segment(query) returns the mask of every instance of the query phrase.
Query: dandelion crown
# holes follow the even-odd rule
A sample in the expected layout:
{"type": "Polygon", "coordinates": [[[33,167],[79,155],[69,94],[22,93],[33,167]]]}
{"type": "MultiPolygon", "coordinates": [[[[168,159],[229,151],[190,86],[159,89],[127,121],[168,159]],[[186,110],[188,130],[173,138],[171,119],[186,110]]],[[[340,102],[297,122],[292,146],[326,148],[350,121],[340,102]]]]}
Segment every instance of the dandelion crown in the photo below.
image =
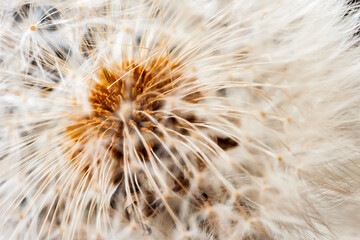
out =
{"type": "Polygon", "coordinates": [[[97,1],[83,0],[20,0],[6,1],[0,11],[0,239],[197,239],[202,240],[329,239],[359,239],[360,232],[360,170],[359,153],[360,53],[358,45],[358,6],[342,0],[263,0],[259,1],[231,0],[101,0],[97,1]]]}

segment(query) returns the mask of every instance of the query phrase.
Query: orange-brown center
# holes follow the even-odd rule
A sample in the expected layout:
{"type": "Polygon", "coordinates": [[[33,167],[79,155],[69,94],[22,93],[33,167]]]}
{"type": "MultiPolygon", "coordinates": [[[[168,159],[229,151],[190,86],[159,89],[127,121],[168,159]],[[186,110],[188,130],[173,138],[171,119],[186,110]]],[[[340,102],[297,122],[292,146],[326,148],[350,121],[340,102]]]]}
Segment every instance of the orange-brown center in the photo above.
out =
{"type": "MultiPolygon", "coordinates": [[[[160,148],[160,143],[150,135],[155,134],[162,139],[163,133],[158,129],[158,123],[175,131],[184,131],[186,127],[184,122],[178,121],[176,117],[165,113],[164,108],[170,111],[166,106],[166,99],[170,96],[176,97],[182,101],[189,103],[193,103],[197,102],[201,95],[194,87],[194,79],[185,79],[183,76],[183,68],[176,64],[171,64],[167,58],[154,58],[145,65],[138,65],[133,61],[129,61],[125,62],[121,65],[115,65],[111,69],[103,67],[96,73],[99,80],[94,82],[90,88],[90,93],[88,98],[91,108],[90,113],[80,117],[72,117],[73,123],[66,128],[67,134],[73,143],[77,144],[76,149],[71,151],[71,160],[78,159],[83,159],[84,146],[89,143],[90,139],[98,139],[107,140],[104,148],[111,152],[110,158],[116,160],[121,167],[123,164],[123,149],[124,139],[128,134],[145,136],[146,143],[139,141],[135,145],[136,153],[140,159],[145,160],[149,159],[148,152],[150,148],[160,148]]],[[[190,121],[194,121],[194,117],[178,112],[173,114],[190,121]]],[[[87,163],[82,163],[84,170],[88,170],[92,160],[87,163]]]]}

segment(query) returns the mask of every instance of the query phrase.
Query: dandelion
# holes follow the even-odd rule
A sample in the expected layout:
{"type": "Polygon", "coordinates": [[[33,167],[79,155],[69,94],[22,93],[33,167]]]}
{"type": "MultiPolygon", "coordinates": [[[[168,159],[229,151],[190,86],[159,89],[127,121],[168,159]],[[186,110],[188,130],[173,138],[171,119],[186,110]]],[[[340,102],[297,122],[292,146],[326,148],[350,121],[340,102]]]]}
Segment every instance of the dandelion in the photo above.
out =
{"type": "Polygon", "coordinates": [[[7,239],[240,239],[356,239],[359,235],[360,209],[359,126],[360,54],[357,35],[359,14],[356,5],[341,0],[247,1],[239,0],[207,1],[134,0],[68,1],[18,0],[0,8],[0,239],[7,239]]]}

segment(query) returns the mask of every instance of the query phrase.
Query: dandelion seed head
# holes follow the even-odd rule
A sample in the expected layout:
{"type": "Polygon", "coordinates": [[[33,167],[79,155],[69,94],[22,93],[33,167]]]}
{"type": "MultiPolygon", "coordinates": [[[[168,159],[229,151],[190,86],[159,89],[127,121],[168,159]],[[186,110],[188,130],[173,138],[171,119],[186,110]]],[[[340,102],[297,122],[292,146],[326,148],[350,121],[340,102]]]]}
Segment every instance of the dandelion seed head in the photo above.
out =
{"type": "Polygon", "coordinates": [[[359,14],[342,0],[248,1],[197,1],[140,0],[132,1],[59,1],[28,0],[12,2],[0,9],[0,238],[9,239],[242,239],[338,239],[357,228],[358,217],[353,214],[358,209],[359,143],[359,77],[357,23],[359,14]]]}

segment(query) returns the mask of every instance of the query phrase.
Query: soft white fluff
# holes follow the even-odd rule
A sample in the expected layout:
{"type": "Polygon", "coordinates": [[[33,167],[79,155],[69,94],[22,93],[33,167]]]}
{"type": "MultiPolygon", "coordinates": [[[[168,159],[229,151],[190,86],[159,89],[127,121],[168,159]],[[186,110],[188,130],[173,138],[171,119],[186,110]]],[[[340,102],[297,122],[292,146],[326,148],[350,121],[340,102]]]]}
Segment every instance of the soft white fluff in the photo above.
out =
{"type": "MultiPolygon", "coordinates": [[[[209,240],[242,239],[360,239],[360,110],[360,53],[358,31],[360,14],[344,0],[131,0],[57,0],[12,0],[0,7],[0,239],[205,239],[209,240]],[[84,145],[86,157],[76,165],[70,155],[68,146],[77,147],[67,139],[66,128],[74,123],[72,117],[84,116],[93,110],[89,102],[92,81],[101,81],[96,74],[101,65],[108,69],[129,59],[147,67],[154,58],[170,54],[170,61],[180,60],[184,79],[195,79],[195,86],[186,86],[177,94],[164,97],[167,112],[188,112],[194,114],[201,122],[189,124],[190,135],[183,138],[171,136],[164,138],[164,151],[174,152],[174,156],[157,158],[155,153],[146,164],[140,161],[133,144],[136,133],[124,135],[124,142],[129,150],[127,163],[119,169],[125,178],[119,183],[111,183],[112,158],[102,144],[102,139],[93,139],[84,145]],[[133,195],[134,178],[155,195],[160,204],[154,217],[145,217],[133,195]],[[192,104],[181,101],[188,88],[201,90],[204,94],[202,101],[192,104]],[[175,175],[179,172],[189,177],[189,187],[182,193],[173,191],[175,175]],[[227,151],[215,145],[212,136],[229,137],[238,144],[227,151]],[[87,175],[79,170],[90,158],[93,174],[87,175]],[[194,158],[200,156],[207,167],[200,171],[194,167],[194,158]],[[104,161],[99,167],[95,163],[99,157],[104,161]],[[185,169],[174,170],[179,164],[185,169]]],[[[126,115],[127,107],[123,105],[119,114],[126,115]]]]}

